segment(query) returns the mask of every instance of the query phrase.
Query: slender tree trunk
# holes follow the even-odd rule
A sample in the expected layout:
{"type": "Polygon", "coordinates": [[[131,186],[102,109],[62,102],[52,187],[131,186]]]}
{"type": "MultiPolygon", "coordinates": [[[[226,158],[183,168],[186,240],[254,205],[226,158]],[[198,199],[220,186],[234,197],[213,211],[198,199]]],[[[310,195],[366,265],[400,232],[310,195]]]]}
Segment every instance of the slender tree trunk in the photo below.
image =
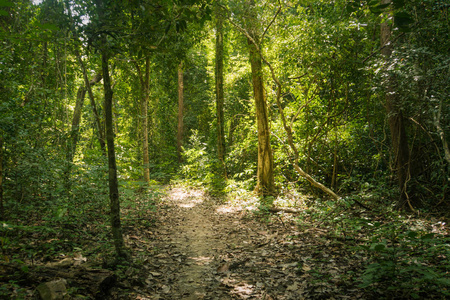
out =
{"type": "Polygon", "coordinates": [[[150,181],[149,157],[149,153],[148,128],[148,110],[149,94],[150,72],[150,58],[146,56],[146,67],[145,71],[144,90],[144,94],[142,106],[142,114],[143,146],[143,153],[144,175],[144,181],[148,184],[150,181]]]}
{"type": "Polygon", "coordinates": [[[181,162],[182,160],[182,155],[183,135],[184,125],[183,121],[184,99],[183,92],[184,88],[183,75],[183,63],[181,62],[178,67],[178,117],[177,138],[177,149],[178,161],[181,162]]]}
{"type": "MultiPolygon", "coordinates": [[[[100,146],[101,149],[105,156],[106,156],[106,149],[105,144],[104,129],[98,112],[96,106],[95,98],[94,98],[90,82],[89,81],[86,70],[80,54],[77,49],[76,52],[77,59],[82,71],[84,80],[85,82],[86,89],[88,93],[92,109],[95,121],[97,134],[98,134],[98,139],[100,146]]],[[[100,79],[101,81],[101,76],[100,79]]]]}
{"type": "MultiPolygon", "coordinates": [[[[408,196],[407,189],[407,184],[410,179],[410,159],[408,142],[405,127],[405,121],[401,109],[401,101],[397,98],[394,87],[396,79],[390,76],[386,90],[385,99],[385,106],[391,135],[393,155],[394,159],[393,164],[394,170],[396,174],[400,191],[400,195],[397,205],[402,207],[408,204],[410,209],[413,209],[408,196]]],[[[381,52],[387,61],[392,54],[391,35],[391,30],[390,26],[387,22],[381,23],[381,52]]],[[[391,0],[383,0],[381,4],[386,4],[391,3],[391,0]]]]}
{"type": "MultiPolygon", "coordinates": [[[[250,40],[249,42],[250,60],[251,64],[253,89],[255,101],[258,135],[258,156],[257,179],[257,185],[255,189],[259,194],[274,194],[275,192],[274,176],[273,171],[273,156],[270,143],[270,132],[267,109],[267,105],[264,93],[262,62],[260,54],[255,45],[250,40]]],[[[258,37],[253,36],[256,42],[258,37]]]]}
{"type": "Polygon", "coordinates": [[[117,168],[116,163],[114,139],[114,135],[112,107],[113,93],[110,80],[107,54],[102,53],[102,68],[104,87],[104,96],[105,98],[104,103],[105,115],[106,135],[108,160],[109,178],[110,211],[111,227],[116,252],[119,257],[127,257],[122,232],[120,216],[120,205],[118,187],[117,168]]]}
{"type": "MultiPolygon", "coordinates": [[[[75,107],[72,120],[71,132],[71,136],[70,149],[68,150],[68,154],[67,159],[69,162],[73,162],[73,158],[75,154],[78,141],[79,137],[79,127],[81,119],[82,109],[84,103],[85,95],[87,90],[85,84],[79,87],[77,94],[77,98],[75,107]]],[[[91,87],[92,86],[99,82],[102,78],[101,74],[97,74],[89,83],[91,87]]]]}
{"type": "Polygon", "coordinates": [[[150,181],[149,157],[148,124],[148,109],[149,95],[150,73],[150,58],[146,56],[145,65],[145,74],[142,74],[141,69],[138,63],[136,63],[136,66],[138,73],[141,86],[141,114],[142,130],[143,142],[142,146],[143,158],[143,172],[144,180],[148,185],[150,181]]]}
{"type": "Polygon", "coordinates": [[[223,79],[223,18],[221,14],[220,7],[219,3],[216,3],[216,37],[215,56],[215,78],[216,100],[217,128],[217,136],[218,158],[222,164],[225,177],[226,177],[225,150],[226,151],[225,147],[224,120],[224,102],[223,79]]]}
{"type": "MultiPolygon", "coordinates": [[[[112,108],[113,98],[113,94],[109,72],[109,62],[108,49],[101,48],[102,70],[104,91],[104,103],[105,117],[108,163],[108,167],[110,206],[110,213],[111,229],[117,257],[128,258],[129,255],[126,250],[122,232],[120,216],[120,206],[118,186],[117,169],[116,163],[114,139],[113,116],[112,108]]],[[[103,11],[104,9],[102,0],[97,0],[97,11],[101,22],[104,16],[103,11]]],[[[107,47],[106,35],[105,37],[104,33],[101,37],[103,47],[107,47]]]]}

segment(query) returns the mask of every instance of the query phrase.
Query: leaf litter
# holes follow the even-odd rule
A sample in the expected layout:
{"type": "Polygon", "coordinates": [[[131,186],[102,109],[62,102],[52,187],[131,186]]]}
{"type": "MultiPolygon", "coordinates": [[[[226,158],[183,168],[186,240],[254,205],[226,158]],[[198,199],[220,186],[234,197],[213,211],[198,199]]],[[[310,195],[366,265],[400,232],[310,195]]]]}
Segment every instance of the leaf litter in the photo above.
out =
{"type": "Polygon", "coordinates": [[[171,188],[158,204],[153,231],[150,235],[138,230],[127,241],[136,254],[140,248],[150,253],[143,262],[136,281],[124,285],[133,292],[125,293],[121,290],[113,291],[113,298],[122,299],[293,299],[345,299],[363,297],[362,292],[353,286],[352,275],[360,266],[353,253],[349,252],[342,242],[328,239],[327,229],[311,228],[301,230],[293,217],[281,213],[274,215],[262,217],[243,207],[228,203],[224,204],[200,190],[191,190],[183,188],[171,188]]]}
{"type": "MultiPolygon", "coordinates": [[[[22,250],[16,256],[16,262],[0,263],[0,282],[3,286],[2,293],[9,292],[12,299],[31,299],[38,284],[57,278],[66,278],[71,296],[75,299],[218,299],[373,299],[386,298],[407,299],[430,292],[428,296],[439,299],[446,294],[447,281],[439,275],[449,271],[448,231],[444,221],[403,218],[404,228],[389,224],[389,219],[378,214],[371,215],[363,211],[351,211],[359,216],[351,223],[340,226],[333,220],[317,222],[305,212],[298,216],[281,212],[271,214],[268,210],[258,209],[254,202],[236,200],[228,202],[210,196],[201,190],[170,186],[153,205],[123,207],[123,231],[126,244],[133,254],[131,261],[122,264],[110,263],[107,257],[113,257],[113,248],[107,245],[108,236],[100,234],[109,229],[100,222],[85,223],[90,234],[79,232],[71,246],[65,237],[71,229],[28,233],[24,230],[19,242],[27,243],[36,253],[29,259],[22,250]],[[396,257],[398,267],[411,272],[424,272],[425,277],[410,277],[415,286],[409,289],[393,276],[386,280],[378,273],[392,270],[384,262],[392,256],[392,249],[412,251],[396,257]],[[66,246],[53,254],[38,250],[54,240],[66,246]],[[383,226],[395,227],[395,234],[389,239],[384,238],[383,226]],[[429,249],[427,261],[413,254],[421,249],[429,249]],[[106,285],[109,292],[98,293],[98,285],[106,285]],[[441,273],[427,272],[428,265],[441,273]],[[419,288],[418,283],[425,285],[427,290],[419,288]],[[439,283],[437,287],[428,278],[439,283]]],[[[11,247],[2,253],[6,258],[23,248],[11,247]]],[[[333,210],[334,219],[347,217],[333,210]]],[[[7,227],[6,232],[17,230],[7,227]]]]}

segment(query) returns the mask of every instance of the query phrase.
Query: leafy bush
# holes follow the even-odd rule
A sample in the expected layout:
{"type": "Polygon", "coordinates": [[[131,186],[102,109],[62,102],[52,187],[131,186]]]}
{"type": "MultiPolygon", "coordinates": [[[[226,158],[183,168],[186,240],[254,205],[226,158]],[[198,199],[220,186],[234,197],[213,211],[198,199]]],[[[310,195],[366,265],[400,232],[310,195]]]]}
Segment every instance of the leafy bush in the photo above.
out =
{"type": "Polygon", "coordinates": [[[447,278],[450,265],[450,257],[449,238],[441,235],[423,231],[409,230],[405,231],[398,223],[389,223],[384,225],[379,222],[369,223],[365,225],[372,228],[372,237],[367,244],[358,247],[369,255],[369,261],[360,279],[360,287],[374,289],[382,294],[387,293],[396,297],[417,299],[426,297],[431,294],[446,297],[450,296],[450,279],[447,278]]]}

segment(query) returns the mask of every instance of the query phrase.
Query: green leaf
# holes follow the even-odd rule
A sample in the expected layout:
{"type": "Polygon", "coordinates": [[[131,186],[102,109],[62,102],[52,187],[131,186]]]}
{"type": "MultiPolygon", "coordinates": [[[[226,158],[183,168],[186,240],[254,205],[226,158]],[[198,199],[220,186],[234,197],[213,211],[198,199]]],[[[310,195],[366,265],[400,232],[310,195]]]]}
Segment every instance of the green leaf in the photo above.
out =
{"type": "Polygon", "coordinates": [[[1,10],[0,11],[0,16],[8,16],[9,15],[7,11],[1,10]]]}
{"type": "Polygon", "coordinates": [[[375,14],[381,14],[384,10],[386,8],[391,4],[379,4],[381,5],[373,6],[369,6],[370,11],[375,14]]]}

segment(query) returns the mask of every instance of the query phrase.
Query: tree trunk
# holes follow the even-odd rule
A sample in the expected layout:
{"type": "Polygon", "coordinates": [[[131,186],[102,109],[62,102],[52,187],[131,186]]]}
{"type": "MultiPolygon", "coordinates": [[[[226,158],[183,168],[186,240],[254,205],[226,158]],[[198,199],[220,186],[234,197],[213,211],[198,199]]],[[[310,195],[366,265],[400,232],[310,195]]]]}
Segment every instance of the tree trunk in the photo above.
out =
{"type": "MultiPolygon", "coordinates": [[[[108,163],[109,190],[110,202],[110,211],[111,229],[117,257],[127,258],[129,256],[125,248],[121,225],[120,214],[120,205],[118,187],[117,171],[114,140],[113,115],[112,109],[113,95],[109,73],[109,61],[106,36],[102,34],[101,39],[103,48],[101,50],[102,68],[104,91],[104,103],[105,117],[108,163]]],[[[100,21],[103,21],[103,11],[104,9],[102,0],[97,0],[97,9],[100,21]]]]}
{"type": "Polygon", "coordinates": [[[112,114],[112,107],[113,93],[110,80],[107,54],[102,53],[102,67],[104,87],[104,103],[105,115],[106,135],[108,160],[109,178],[110,213],[111,223],[111,228],[116,252],[119,257],[127,257],[123,238],[120,217],[120,205],[118,187],[117,171],[114,140],[114,132],[112,114]]]}
{"type": "MultiPolygon", "coordinates": [[[[316,180],[301,168],[298,163],[299,155],[297,148],[294,143],[292,132],[292,123],[294,122],[294,118],[291,122],[291,126],[289,126],[286,120],[281,102],[281,96],[282,86],[276,75],[274,70],[272,66],[268,60],[264,58],[261,51],[258,40],[255,37],[255,35],[252,36],[251,31],[244,29],[235,23],[230,20],[230,22],[242,32],[246,36],[248,40],[250,45],[253,45],[253,49],[259,54],[259,58],[260,68],[261,70],[261,59],[269,67],[272,77],[277,87],[276,100],[281,120],[284,128],[287,135],[288,143],[290,147],[294,154],[294,161],[293,165],[295,170],[303,177],[314,186],[318,188],[335,199],[341,198],[331,190],[316,180]]],[[[272,21],[273,22],[281,11],[281,5],[272,21]]],[[[253,75],[253,65],[252,67],[252,77],[253,75]]],[[[253,0],[249,3],[252,4],[253,0]]]]}
{"type": "MultiPolygon", "coordinates": [[[[104,135],[104,131],[100,117],[97,110],[95,101],[92,90],[91,85],[89,81],[85,67],[80,54],[76,49],[76,54],[78,62],[80,65],[85,83],[86,89],[88,93],[95,121],[97,133],[98,133],[98,139],[100,146],[101,150],[106,157],[105,139],[104,135]]],[[[99,81],[100,79],[101,81],[101,75],[100,77],[99,81]]]]}
{"type": "Polygon", "coordinates": [[[148,128],[148,109],[149,95],[150,73],[150,58],[146,56],[145,65],[145,74],[142,74],[141,70],[138,63],[136,63],[136,66],[138,73],[141,86],[141,114],[142,130],[143,142],[142,146],[143,158],[143,174],[145,183],[149,184],[150,180],[149,157],[149,151],[148,128]]]}
{"type": "MultiPolygon", "coordinates": [[[[407,184],[410,179],[410,159],[408,142],[405,127],[405,121],[401,109],[401,105],[400,101],[397,97],[394,88],[396,79],[390,76],[387,84],[385,98],[385,107],[388,118],[388,122],[391,134],[393,157],[394,158],[393,165],[394,172],[396,173],[400,192],[400,196],[397,204],[400,207],[404,207],[407,203],[410,209],[413,209],[407,191],[407,184]]],[[[381,23],[381,52],[387,61],[392,54],[391,35],[391,30],[390,26],[387,22],[381,23]]],[[[381,4],[387,4],[391,2],[391,0],[383,0],[381,4]]]]}
{"type": "MultiPolygon", "coordinates": [[[[257,185],[255,189],[258,194],[274,194],[275,192],[274,176],[273,171],[273,156],[270,143],[270,132],[267,109],[267,105],[264,93],[264,88],[262,72],[262,62],[260,54],[255,45],[249,40],[249,47],[252,76],[252,80],[255,102],[258,136],[258,156],[257,179],[257,185]]],[[[254,41],[258,41],[257,37],[253,36],[254,41]]]]}
{"type": "Polygon", "coordinates": [[[178,67],[178,117],[177,138],[177,149],[178,161],[181,162],[182,160],[182,155],[183,135],[184,126],[183,121],[183,114],[184,106],[183,91],[184,87],[183,76],[183,64],[181,61],[178,67]]]}
{"type": "MultiPolygon", "coordinates": [[[[68,154],[67,158],[68,162],[73,162],[73,158],[75,154],[78,141],[79,137],[79,127],[81,119],[82,109],[84,102],[86,91],[87,89],[85,85],[79,87],[77,94],[77,98],[72,120],[71,132],[71,136],[70,149],[68,150],[68,154]]],[[[90,86],[92,86],[99,82],[102,78],[101,74],[97,74],[89,83],[90,86]]]]}
{"type": "Polygon", "coordinates": [[[217,128],[217,136],[218,158],[222,164],[225,177],[226,177],[225,150],[224,117],[224,102],[223,79],[223,18],[221,14],[220,7],[219,3],[216,3],[216,27],[215,64],[215,78],[216,100],[217,128]]]}
{"type": "MultiPolygon", "coordinates": [[[[96,105],[91,86],[92,85],[98,82],[102,79],[100,74],[98,74],[94,77],[93,82],[89,82],[87,72],[81,56],[77,46],[74,47],[75,55],[80,66],[85,84],[84,90],[80,90],[77,92],[83,94],[77,94],[77,101],[76,105],[79,105],[78,100],[82,100],[81,105],[78,112],[76,106],[74,114],[74,120],[77,113],[81,116],[81,109],[83,104],[86,91],[88,92],[89,97],[95,121],[95,128],[97,132],[97,136],[102,152],[106,157],[106,150],[104,132],[102,124],[97,110],[96,105]]],[[[71,22],[70,27],[73,35],[76,41],[81,44],[76,30],[75,29],[75,24],[72,17],[71,7],[70,2],[66,0],[66,6],[68,11],[68,15],[71,22]]],[[[73,145],[74,148],[76,146],[76,142],[73,145]]],[[[72,123],[72,131],[73,129],[73,121],[72,123]]],[[[79,118],[78,121],[79,124],[79,118]]]]}

